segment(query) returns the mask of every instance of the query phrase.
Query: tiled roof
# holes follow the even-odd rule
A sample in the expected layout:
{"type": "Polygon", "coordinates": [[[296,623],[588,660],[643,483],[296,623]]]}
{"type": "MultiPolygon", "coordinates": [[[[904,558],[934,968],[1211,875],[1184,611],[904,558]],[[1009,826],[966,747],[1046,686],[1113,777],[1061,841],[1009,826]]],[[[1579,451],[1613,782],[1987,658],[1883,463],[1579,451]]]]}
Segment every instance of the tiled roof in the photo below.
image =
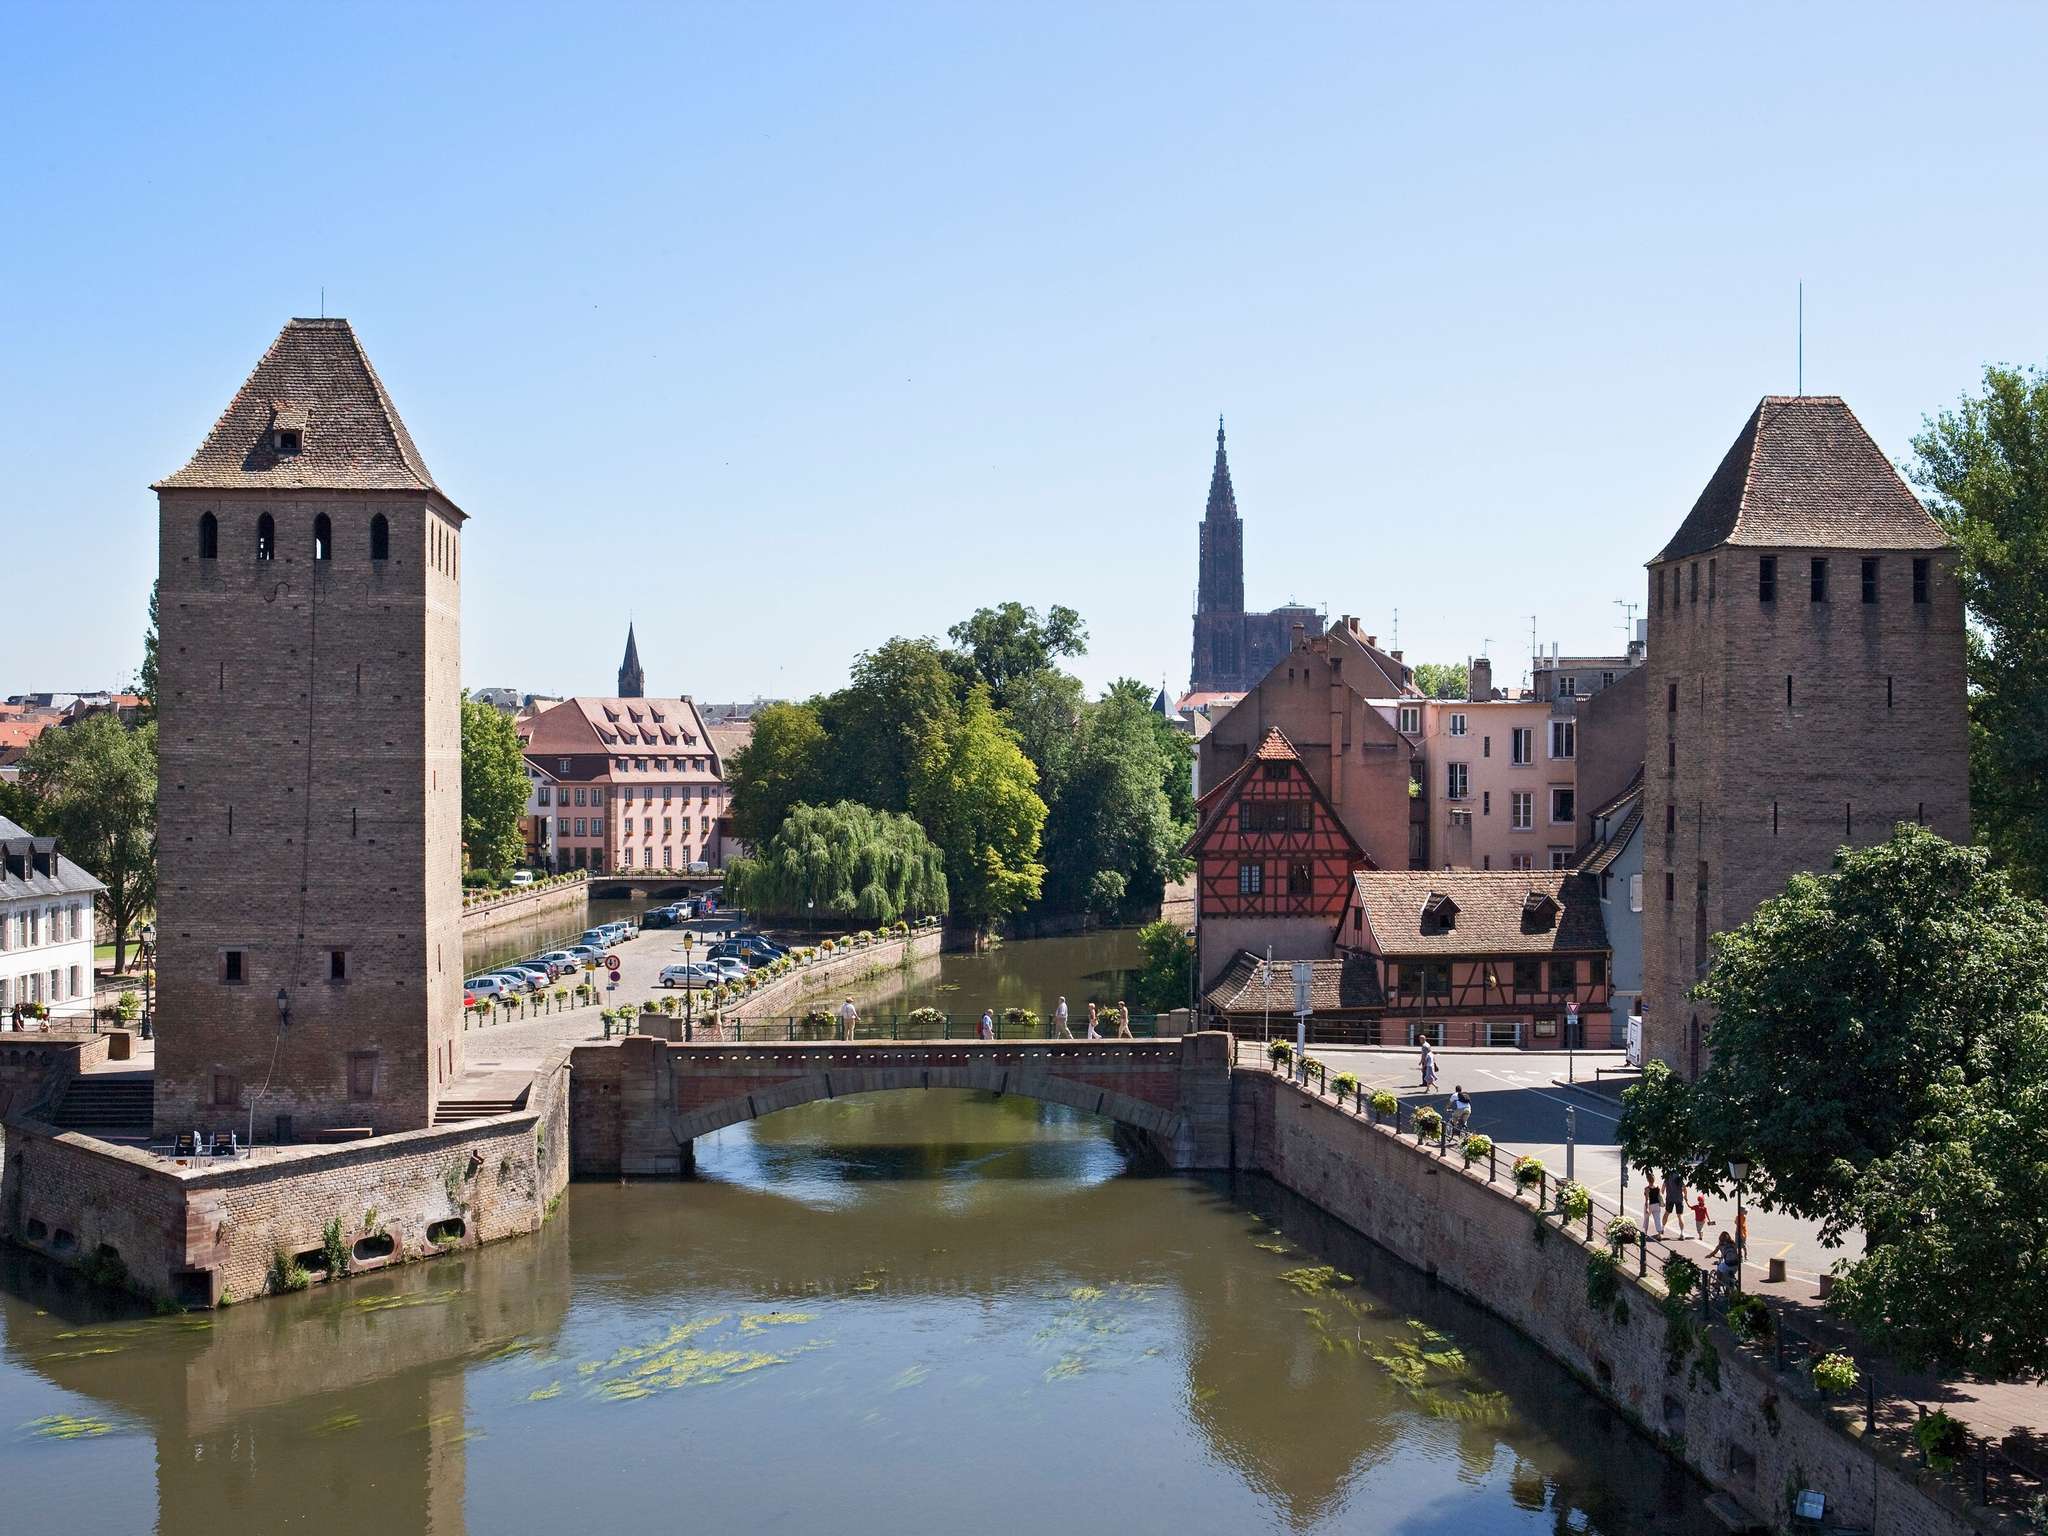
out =
{"type": "MultiPolygon", "coordinates": [[[[1290,961],[1276,959],[1263,987],[1259,979],[1260,957],[1241,952],[1205,995],[1205,1003],[1223,1013],[1261,1013],[1270,1008],[1275,1015],[1291,1016],[1294,1000],[1290,961]]],[[[1317,1013],[1376,1008],[1384,1005],[1376,964],[1366,955],[1354,954],[1336,958],[1311,960],[1310,1006],[1317,1013]]]]}
{"type": "Polygon", "coordinates": [[[0,816],[0,901],[51,895],[98,893],[106,886],[58,851],[54,839],[32,837],[24,828],[0,816]],[[38,873],[33,865],[35,854],[53,855],[50,873],[38,873]]]}
{"type": "Polygon", "coordinates": [[[347,320],[294,318],[288,322],[231,401],[189,463],[158,483],[158,488],[377,490],[440,492],[392,402],[347,320]],[[281,453],[273,447],[273,432],[294,427],[302,433],[299,453],[281,453]]]}
{"type": "Polygon", "coordinates": [[[1597,819],[1609,817],[1618,814],[1627,802],[1641,795],[1644,770],[1640,764],[1627,785],[1607,802],[1591,811],[1591,816],[1597,819]]]}
{"type": "Polygon", "coordinates": [[[693,703],[680,699],[584,697],[579,695],[531,717],[522,728],[527,753],[565,755],[598,752],[617,756],[674,755],[712,755],[715,751],[693,703]]]}
{"type": "Polygon", "coordinates": [[[1947,545],[1947,537],[1839,396],[1771,396],[1761,400],[1673,538],[1652,563],[1699,554],[1723,544],[1797,548],[1932,549],[1947,545]]]}
{"type": "Polygon", "coordinates": [[[1607,838],[1592,845],[1579,859],[1578,868],[1584,873],[1595,876],[1605,873],[1619,859],[1642,824],[1642,809],[1639,796],[1607,838]]]}
{"type": "Polygon", "coordinates": [[[729,769],[732,756],[752,743],[756,723],[752,719],[728,721],[706,727],[706,732],[720,760],[721,766],[729,769]]]}
{"type": "Polygon", "coordinates": [[[1472,955],[1529,955],[1606,949],[1607,940],[1598,902],[1597,884],[1585,875],[1569,871],[1515,871],[1456,869],[1428,871],[1361,871],[1353,874],[1354,887],[1380,951],[1390,957],[1472,955]],[[1435,896],[1447,897],[1456,906],[1454,925],[1447,929],[1434,919],[1425,922],[1424,909],[1435,896]],[[1556,902],[1558,910],[1545,920],[1531,894],[1556,902]]]}

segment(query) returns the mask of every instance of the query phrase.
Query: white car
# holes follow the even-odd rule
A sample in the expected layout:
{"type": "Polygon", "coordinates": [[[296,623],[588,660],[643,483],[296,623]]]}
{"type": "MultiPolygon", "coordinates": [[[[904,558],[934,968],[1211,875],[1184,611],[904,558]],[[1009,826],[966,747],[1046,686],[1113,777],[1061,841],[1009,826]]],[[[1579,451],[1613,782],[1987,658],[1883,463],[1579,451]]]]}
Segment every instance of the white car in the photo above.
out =
{"type": "Polygon", "coordinates": [[[533,884],[535,878],[532,872],[528,870],[519,870],[514,872],[510,878],[510,886],[521,887],[533,884]]]}
{"type": "Polygon", "coordinates": [[[748,966],[742,961],[731,956],[703,962],[715,969],[719,980],[730,981],[743,979],[748,973],[748,966]]]}
{"type": "Polygon", "coordinates": [[[494,997],[511,990],[510,983],[504,979],[493,975],[469,978],[463,983],[465,990],[478,1000],[494,997]]]}
{"type": "Polygon", "coordinates": [[[659,975],[660,985],[670,988],[680,987],[695,988],[715,986],[723,979],[718,970],[706,962],[674,963],[663,968],[659,975]]]}

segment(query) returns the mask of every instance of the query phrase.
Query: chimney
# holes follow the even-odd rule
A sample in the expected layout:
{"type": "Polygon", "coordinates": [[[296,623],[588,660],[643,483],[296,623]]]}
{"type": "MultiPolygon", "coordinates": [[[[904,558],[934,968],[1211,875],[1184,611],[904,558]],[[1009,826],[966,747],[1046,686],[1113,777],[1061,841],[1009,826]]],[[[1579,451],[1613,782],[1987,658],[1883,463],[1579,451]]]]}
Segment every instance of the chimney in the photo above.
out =
{"type": "Polygon", "coordinates": [[[1402,649],[1396,648],[1388,653],[1393,661],[1398,663],[1403,662],[1404,658],[1402,649]]]}
{"type": "Polygon", "coordinates": [[[1334,805],[1342,806],[1344,794],[1344,765],[1345,755],[1343,738],[1346,713],[1346,703],[1341,675],[1342,657],[1334,652],[1329,657],[1330,674],[1329,691],[1330,739],[1330,796],[1334,805]]]}
{"type": "Polygon", "coordinates": [[[1469,662],[1467,698],[1472,701],[1486,701],[1493,698],[1490,659],[1481,655],[1469,662]]]}
{"type": "Polygon", "coordinates": [[[1306,648],[1305,627],[1304,621],[1296,620],[1292,626],[1292,649],[1301,650],[1306,648]]]}

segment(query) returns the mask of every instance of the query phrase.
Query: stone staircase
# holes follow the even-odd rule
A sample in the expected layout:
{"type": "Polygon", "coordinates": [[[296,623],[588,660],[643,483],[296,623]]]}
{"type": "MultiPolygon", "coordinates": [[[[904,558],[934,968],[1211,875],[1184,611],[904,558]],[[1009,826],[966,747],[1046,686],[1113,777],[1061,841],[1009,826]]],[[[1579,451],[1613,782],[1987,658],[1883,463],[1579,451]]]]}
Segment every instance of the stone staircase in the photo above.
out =
{"type": "Polygon", "coordinates": [[[153,1076],[147,1071],[129,1072],[88,1072],[73,1079],[49,1119],[60,1130],[75,1131],[109,1141],[148,1142],[153,1122],[153,1076]]]}
{"type": "Polygon", "coordinates": [[[477,1096],[461,1097],[445,1096],[437,1102],[433,1122],[435,1126],[455,1124],[487,1117],[518,1112],[524,1107],[525,1094],[523,1090],[510,1097],[495,1097],[477,1096]]]}

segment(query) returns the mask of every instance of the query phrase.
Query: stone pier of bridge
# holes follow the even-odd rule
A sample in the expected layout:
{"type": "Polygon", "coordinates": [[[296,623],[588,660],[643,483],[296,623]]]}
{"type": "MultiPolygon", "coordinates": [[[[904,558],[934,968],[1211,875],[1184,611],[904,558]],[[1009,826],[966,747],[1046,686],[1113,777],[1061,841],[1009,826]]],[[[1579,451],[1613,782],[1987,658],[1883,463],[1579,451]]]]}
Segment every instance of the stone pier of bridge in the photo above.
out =
{"type": "Polygon", "coordinates": [[[1146,1135],[1174,1169],[1224,1169],[1230,1165],[1231,1038],[1218,1031],[1167,1039],[734,1044],[677,1042],[642,1036],[576,1047],[571,1071],[570,1168],[576,1176],[671,1177],[690,1171],[694,1138],[733,1124],[817,1100],[881,1091],[959,1089],[1023,1096],[1098,1114],[1146,1135]]]}

